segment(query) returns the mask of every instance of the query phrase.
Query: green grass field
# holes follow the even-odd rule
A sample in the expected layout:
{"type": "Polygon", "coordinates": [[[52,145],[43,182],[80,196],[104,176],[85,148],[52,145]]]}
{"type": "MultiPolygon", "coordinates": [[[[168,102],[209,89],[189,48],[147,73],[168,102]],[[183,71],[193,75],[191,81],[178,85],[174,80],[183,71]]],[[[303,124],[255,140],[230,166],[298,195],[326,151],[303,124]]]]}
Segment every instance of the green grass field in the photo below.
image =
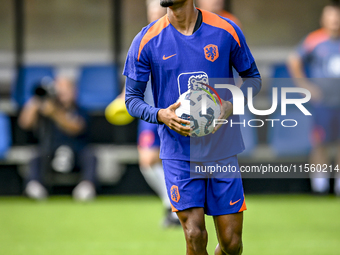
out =
{"type": "MultiPolygon", "coordinates": [[[[160,201],[155,197],[99,197],[96,201],[86,204],[76,203],[69,197],[53,197],[45,202],[36,202],[23,198],[6,198],[0,198],[0,255],[93,255],[132,254],[137,255],[158,254],[185,254],[185,246],[184,237],[181,229],[162,229],[160,225],[162,217],[162,207],[160,201]]],[[[331,255],[340,254],[340,200],[333,197],[295,196],[272,195],[268,196],[246,196],[248,209],[245,213],[244,232],[244,255],[271,255],[290,254],[331,255]]],[[[212,219],[207,216],[207,225],[209,236],[208,251],[211,255],[217,242],[215,235],[212,219]]]]}

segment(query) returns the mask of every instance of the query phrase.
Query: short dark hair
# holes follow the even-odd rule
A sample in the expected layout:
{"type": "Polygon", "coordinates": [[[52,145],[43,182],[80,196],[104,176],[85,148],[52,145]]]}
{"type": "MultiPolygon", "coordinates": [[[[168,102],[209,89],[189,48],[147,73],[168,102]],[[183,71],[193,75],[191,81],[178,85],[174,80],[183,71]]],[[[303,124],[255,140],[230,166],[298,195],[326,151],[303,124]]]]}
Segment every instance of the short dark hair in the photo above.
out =
{"type": "Polygon", "coordinates": [[[330,6],[328,7],[340,8],[340,0],[332,0],[331,3],[328,4],[324,7],[330,6]]]}

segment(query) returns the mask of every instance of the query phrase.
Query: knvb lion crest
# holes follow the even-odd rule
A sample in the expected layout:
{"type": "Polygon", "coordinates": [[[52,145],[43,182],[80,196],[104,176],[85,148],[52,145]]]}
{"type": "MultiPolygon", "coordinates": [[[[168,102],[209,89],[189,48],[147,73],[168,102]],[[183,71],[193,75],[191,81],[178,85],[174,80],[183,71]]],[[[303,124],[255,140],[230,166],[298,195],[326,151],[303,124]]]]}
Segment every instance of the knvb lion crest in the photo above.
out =
{"type": "Polygon", "coordinates": [[[217,59],[218,59],[219,55],[218,46],[217,46],[213,44],[210,44],[204,47],[205,58],[210,61],[213,62],[217,59]]]}
{"type": "Polygon", "coordinates": [[[202,88],[207,89],[206,86],[202,85],[203,84],[209,84],[209,80],[208,76],[204,73],[205,74],[199,74],[190,76],[189,80],[188,81],[188,90],[199,90],[199,88],[202,88]]]}
{"type": "Polygon", "coordinates": [[[171,199],[175,202],[177,203],[180,199],[180,195],[179,193],[178,186],[174,185],[171,187],[170,193],[171,191],[171,199]]]}
{"type": "Polygon", "coordinates": [[[178,77],[177,79],[178,85],[179,96],[184,93],[188,90],[198,90],[201,88],[207,89],[207,87],[201,84],[209,84],[209,79],[208,74],[202,71],[197,71],[195,72],[181,73],[178,77]]]}

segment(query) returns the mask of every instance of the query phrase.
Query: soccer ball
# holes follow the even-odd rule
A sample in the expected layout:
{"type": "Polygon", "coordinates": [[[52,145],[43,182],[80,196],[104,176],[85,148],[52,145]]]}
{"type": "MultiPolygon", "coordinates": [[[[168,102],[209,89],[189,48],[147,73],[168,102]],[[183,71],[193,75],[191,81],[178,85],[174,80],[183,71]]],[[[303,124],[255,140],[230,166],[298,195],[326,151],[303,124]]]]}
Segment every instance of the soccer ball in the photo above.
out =
{"type": "Polygon", "coordinates": [[[196,137],[200,137],[205,136],[211,133],[214,129],[214,119],[218,118],[220,114],[220,107],[219,103],[206,92],[202,90],[189,90],[182,94],[176,102],[181,102],[180,108],[177,108],[175,112],[177,116],[183,119],[190,121],[191,132],[191,136],[196,137]],[[203,115],[203,104],[204,100],[206,103],[206,111],[203,115]]]}

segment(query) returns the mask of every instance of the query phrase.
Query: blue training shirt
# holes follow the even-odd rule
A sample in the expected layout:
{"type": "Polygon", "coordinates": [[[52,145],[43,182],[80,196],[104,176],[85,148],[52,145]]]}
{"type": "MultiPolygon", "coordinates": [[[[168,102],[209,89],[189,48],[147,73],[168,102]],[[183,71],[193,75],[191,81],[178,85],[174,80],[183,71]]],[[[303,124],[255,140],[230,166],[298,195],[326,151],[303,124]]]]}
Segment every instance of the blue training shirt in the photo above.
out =
{"type": "Polygon", "coordinates": [[[308,76],[311,80],[312,83],[318,86],[322,93],[322,99],[321,104],[330,107],[340,107],[340,37],[332,39],[325,29],[319,29],[309,34],[298,47],[297,52],[302,59],[306,68],[308,71],[308,76]]]}
{"type": "MultiPolygon", "coordinates": [[[[242,31],[230,20],[200,9],[202,13],[202,26],[190,36],[183,35],[172,26],[168,19],[167,15],[143,28],[133,41],[127,57],[123,74],[128,77],[126,84],[126,102],[129,112],[133,115],[152,123],[157,123],[157,113],[160,108],[166,108],[175,103],[180,95],[201,82],[208,83],[210,78],[229,78],[229,84],[233,82],[232,66],[240,73],[247,71],[254,65],[254,59],[247,45],[242,31]],[[151,107],[142,102],[145,89],[150,73],[155,107],[151,107]],[[142,100],[133,101],[134,97],[142,100]]],[[[161,141],[160,159],[166,159],[192,161],[210,161],[224,159],[242,152],[244,147],[239,125],[224,125],[214,134],[198,138],[182,136],[169,128],[164,124],[159,124],[158,131],[161,141]]],[[[231,93],[226,89],[216,89],[220,97],[225,100],[231,100],[231,93]]],[[[239,122],[239,116],[231,115],[228,120],[239,122]]],[[[214,83],[209,85],[214,87],[214,83]]]]}

